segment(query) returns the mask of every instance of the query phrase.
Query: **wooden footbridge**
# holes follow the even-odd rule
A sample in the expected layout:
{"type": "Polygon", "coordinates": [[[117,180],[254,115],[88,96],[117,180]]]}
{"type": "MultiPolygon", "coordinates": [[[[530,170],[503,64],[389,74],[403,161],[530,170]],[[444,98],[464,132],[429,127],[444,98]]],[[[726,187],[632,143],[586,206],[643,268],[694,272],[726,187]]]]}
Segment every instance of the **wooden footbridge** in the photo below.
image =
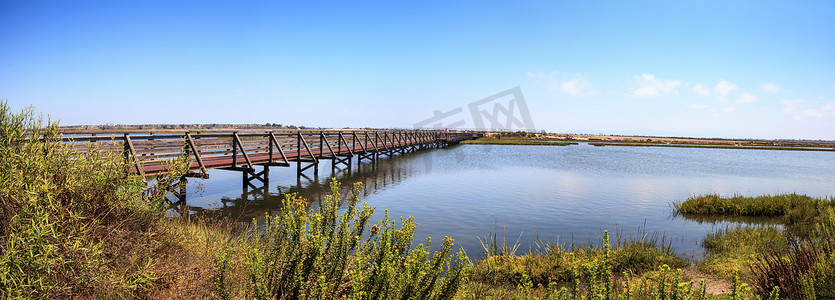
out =
{"type": "Polygon", "coordinates": [[[380,130],[322,131],[300,130],[276,132],[216,132],[202,133],[183,132],[177,133],[161,132],[85,134],[64,135],[64,142],[69,143],[77,150],[84,151],[94,148],[122,152],[127,163],[129,172],[150,176],[166,174],[171,166],[169,160],[188,156],[190,168],[184,177],[208,178],[208,169],[223,169],[243,172],[243,185],[251,185],[254,179],[266,184],[269,177],[269,166],[289,167],[295,163],[298,176],[304,176],[303,172],[313,168],[314,174],[318,175],[319,161],[324,159],[331,160],[333,168],[345,166],[350,167],[355,156],[358,162],[365,160],[372,161],[382,158],[433,148],[446,147],[468,139],[477,138],[481,135],[472,133],[417,130],[380,130]],[[261,171],[256,170],[256,166],[263,166],[261,171]]]}

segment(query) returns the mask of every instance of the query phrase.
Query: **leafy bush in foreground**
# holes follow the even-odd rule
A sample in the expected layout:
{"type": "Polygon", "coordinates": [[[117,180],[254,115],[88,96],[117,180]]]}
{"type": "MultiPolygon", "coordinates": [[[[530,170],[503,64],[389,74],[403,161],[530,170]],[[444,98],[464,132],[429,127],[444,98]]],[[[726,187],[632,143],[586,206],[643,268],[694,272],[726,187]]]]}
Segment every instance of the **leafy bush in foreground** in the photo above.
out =
{"type": "MultiPolygon", "coordinates": [[[[67,143],[59,142],[57,134],[57,124],[51,123],[44,127],[41,118],[36,117],[30,107],[19,114],[12,113],[4,100],[0,105],[0,224],[0,298],[131,297],[135,297],[152,286],[158,277],[153,270],[156,262],[153,251],[159,246],[149,228],[163,216],[158,206],[148,204],[163,199],[162,191],[149,197],[141,195],[145,184],[140,176],[126,176],[120,154],[94,149],[83,152],[72,151],[67,143]]],[[[169,178],[162,178],[161,183],[168,183],[169,178]]]]}
{"type": "Polygon", "coordinates": [[[257,232],[258,225],[253,223],[251,246],[242,258],[248,278],[247,291],[229,290],[241,285],[228,280],[230,257],[226,255],[218,259],[218,273],[215,283],[222,297],[251,295],[258,299],[295,299],[302,298],[317,299],[346,297],[352,299],[451,299],[468,278],[471,265],[463,251],[450,255],[453,245],[451,238],[445,237],[438,251],[431,255],[428,243],[412,248],[412,236],[417,226],[412,217],[401,218],[400,229],[386,216],[366,232],[368,223],[374,209],[365,204],[358,210],[357,205],[361,184],[356,184],[347,199],[347,210],[339,214],[339,183],[334,179],[331,183],[332,195],[327,196],[320,206],[309,211],[305,202],[292,195],[285,196],[281,213],[273,218],[268,217],[263,232],[257,232]]]}

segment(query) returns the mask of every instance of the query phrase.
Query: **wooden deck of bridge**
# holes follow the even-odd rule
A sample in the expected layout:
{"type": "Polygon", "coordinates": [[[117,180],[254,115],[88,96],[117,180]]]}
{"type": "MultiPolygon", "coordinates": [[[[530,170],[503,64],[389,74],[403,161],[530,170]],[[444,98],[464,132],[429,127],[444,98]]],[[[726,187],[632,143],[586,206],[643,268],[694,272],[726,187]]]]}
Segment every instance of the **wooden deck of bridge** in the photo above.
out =
{"type": "Polygon", "coordinates": [[[381,131],[358,130],[354,131],[309,131],[248,133],[228,132],[196,133],[112,133],[104,135],[93,135],[75,134],[64,138],[65,142],[69,143],[77,150],[84,151],[94,148],[122,152],[130,167],[128,172],[139,173],[149,176],[168,173],[170,167],[169,160],[187,155],[190,160],[190,169],[186,176],[208,178],[207,169],[226,169],[244,172],[244,184],[254,179],[267,183],[269,166],[280,166],[289,167],[291,162],[297,162],[297,175],[311,168],[318,174],[318,162],[322,159],[332,159],[332,166],[343,165],[350,167],[353,157],[357,156],[359,160],[375,160],[383,156],[391,156],[431,148],[443,147],[481,136],[473,133],[417,130],[411,131],[385,130],[381,131]],[[255,165],[264,166],[264,170],[256,173],[255,165]]]}

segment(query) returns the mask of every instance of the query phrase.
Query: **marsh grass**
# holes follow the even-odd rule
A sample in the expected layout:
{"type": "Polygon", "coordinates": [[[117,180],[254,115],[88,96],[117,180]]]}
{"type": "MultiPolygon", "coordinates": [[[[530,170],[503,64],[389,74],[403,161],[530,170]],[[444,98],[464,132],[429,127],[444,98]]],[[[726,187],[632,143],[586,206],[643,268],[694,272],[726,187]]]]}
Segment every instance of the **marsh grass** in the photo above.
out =
{"type": "Polygon", "coordinates": [[[682,202],[676,202],[672,204],[674,215],[682,215],[688,218],[701,215],[706,216],[736,216],[769,217],[778,218],[782,224],[787,225],[787,230],[800,237],[807,237],[815,228],[815,224],[820,222],[822,213],[826,210],[835,207],[835,202],[830,198],[816,198],[794,193],[789,194],[767,195],[751,197],[736,195],[732,197],[725,197],[715,194],[690,197],[682,202]]]}
{"type": "Polygon", "coordinates": [[[768,295],[772,288],[777,287],[785,298],[794,299],[835,298],[835,241],[832,237],[835,232],[835,216],[832,199],[811,197],[795,194],[784,194],[753,197],[708,195],[689,198],[683,202],[672,204],[676,214],[748,216],[768,216],[778,218],[786,225],[784,231],[774,227],[743,226],[719,230],[708,235],[703,242],[709,255],[699,267],[704,271],[728,278],[733,267],[742,270],[743,279],[751,283],[755,292],[762,296],[768,295]]]}
{"type": "Polygon", "coordinates": [[[670,247],[659,240],[657,235],[637,234],[623,236],[619,233],[614,243],[614,247],[610,244],[608,230],[600,237],[600,243],[584,243],[569,245],[558,243],[542,244],[525,255],[517,256],[513,250],[519,247],[505,245],[504,240],[499,241],[495,234],[488,235],[489,239],[482,240],[483,247],[488,250],[475,267],[472,278],[476,282],[498,285],[509,283],[514,284],[521,283],[523,277],[530,281],[535,285],[549,284],[549,282],[566,283],[575,279],[586,279],[591,276],[588,270],[580,271],[578,278],[574,274],[572,268],[578,266],[599,264],[604,261],[616,273],[627,272],[634,274],[642,274],[666,264],[675,267],[686,267],[687,262],[676,256],[670,247]],[[495,251],[495,249],[510,249],[510,251],[495,251]]]}
{"type": "Polygon", "coordinates": [[[769,287],[776,286],[782,290],[787,298],[794,299],[835,298],[835,240],[833,236],[835,232],[835,210],[828,206],[821,215],[821,220],[817,223],[809,236],[802,238],[787,233],[787,242],[780,247],[769,248],[756,258],[751,267],[753,275],[753,285],[760,294],[769,287]]]}
{"type": "Polygon", "coordinates": [[[770,195],[751,197],[736,195],[732,197],[723,197],[717,194],[703,195],[690,197],[684,201],[673,203],[674,213],[679,214],[728,215],[733,216],[767,216],[771,217],[791,215],[794,220],[810,219],[819,213],[822,207],[835,205],[830,199],[819,199],[795,193],[790,194],[770,195]]]}
{"type": "MultiPolygon", "coordinates": [[[[617,237],[614,247],[610,243],[608,230],[604,232],[598,245],[586,244],[571,246],[568,250],[562,245],[556,245],[522,256],[503,254],[487,256],[478,262],[473,273],[472,281],[461,290],[461,299],[482,299],[486,298],[501,299],[706,299],[714,297],[707,294],[704,281],[700,282],[701,289],[697,289],[694,281],[685,278],[680,268],[689,265],[684,260],[675,256],[669,247],[658,242],[657,235],[637,234],[617,237]]],[[[751,293],[751,288],[734,275],[733,288],[727,297],[731,299],[760,299],[751,293]]],[[[767,296],[771,299],[777,299],[778,292],[774,290],[767,296]]],[[[499,243],[488,240],[488,244],[499,243]]]]}
{"type": "Polygon", "coordinates": [[[775,227],[753,226],[730,226],[710,233],[705,237],[702,243],[708,255],[698,266],[701,271],[728,279],[731,279],[734,274],[733,270],[739,270],[739,275],[745,280],[751,280],[750,266],[757,254],[776,248],[781,249],[787,245],[788,241],[781,229],[775,227]]]}
{"type": "MultiPolygon", "coordinates": [[[[516,254],[520,246],[519,240],[522,235],[522,231],[513,245],[508,245],[505,234],[502,235],[502,239],[500,242],[497,235],[499,230],[494,231],[493,229],[498,227],[488,227],[488,234],[483,237],[477,237],[484,251],[484,255],[488,257],[493,256],[508,255],[512,256],[516,254]]],[[[506,229],[505,231],[502,233],[506,233],[506,229]]]]}

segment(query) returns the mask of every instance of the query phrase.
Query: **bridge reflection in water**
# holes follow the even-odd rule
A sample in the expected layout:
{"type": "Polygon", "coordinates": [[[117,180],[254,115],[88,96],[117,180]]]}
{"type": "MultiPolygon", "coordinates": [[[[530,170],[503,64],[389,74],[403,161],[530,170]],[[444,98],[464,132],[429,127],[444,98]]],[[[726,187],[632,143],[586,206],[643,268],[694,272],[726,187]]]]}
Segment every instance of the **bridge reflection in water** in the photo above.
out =
{"type": "MultiPolygon", "coordinates": [[[[312,207],[317,206],[330,193],[329,178],[335,178],[340,184],[340,191],[343,195],[349,192],[355,183],[362,183],[363,187],[360,197],[364,198],[398,184],[413,176],[418,176],[427,172],[428,168],[411,161],[434,151],[445,151],[443,148],[424,152],[408,153],[383,160],[377,160],[353,164],[352,166],[340,169],[333,169],[329,176],[314,176],[310,178],[303,176],[296,177],[295,183],[285,181],[278,184],[265,184],[259,187],[254,187],[250,185],[244,185],[238,197],[221,196],[218,202],[211,207],[191,206],[186,201],[176,202],[172,209],[173,213],[212,217],[223,217],[249,223],[253,218],[260,219],[267,215],[271,216],[280,213],[282,199],[288,194],[294,193],[298,196],[307,200],[312,207]]],[[[205,184],[212,184],[211,179],[205,184]]]]}

